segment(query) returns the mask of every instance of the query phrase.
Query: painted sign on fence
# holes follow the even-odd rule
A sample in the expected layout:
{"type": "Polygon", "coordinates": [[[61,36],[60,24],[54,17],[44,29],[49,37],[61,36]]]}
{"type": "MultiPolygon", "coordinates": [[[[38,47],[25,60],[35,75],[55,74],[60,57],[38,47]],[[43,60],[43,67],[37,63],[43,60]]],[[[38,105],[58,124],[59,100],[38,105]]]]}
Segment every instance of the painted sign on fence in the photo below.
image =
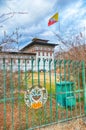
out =
{"type": "Polygon", "coordinates": [[[30,108],[37,109],[42,107],[46,102],[48,97],[48,93],[46,89],[45,88],[38,85],[36,86],[34,86],[29,89],[25,92],[25,101],[26,105],[30,107],[30,108]]]}

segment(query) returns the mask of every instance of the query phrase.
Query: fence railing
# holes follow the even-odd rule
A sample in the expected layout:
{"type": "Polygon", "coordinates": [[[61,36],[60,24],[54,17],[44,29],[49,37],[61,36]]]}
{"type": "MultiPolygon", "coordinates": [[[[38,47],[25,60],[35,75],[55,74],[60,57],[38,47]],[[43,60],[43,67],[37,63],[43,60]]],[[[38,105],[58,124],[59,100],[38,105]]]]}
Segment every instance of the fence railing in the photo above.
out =
{"type": "Polygon", "coordinates": [[[86,87],[85,74],[86,76],[85,69],[85,65],[83,61],[81,62],[77,61],[65,60],[56,60],[52,61],[51,59],[47,60],[46,59],[42,59],[43,69],[41,66],[41,61],[39,58],[36,65],[36,63],[34,58],[27,59],[13,58],[1,58],[0,61],[0,129],[4,130],[9,129],[13,130],[22,129],[20,130],[28,129],[32,129],[52,124],[69,120],[75,118],[81,117],[86,115],[86,87]]]}

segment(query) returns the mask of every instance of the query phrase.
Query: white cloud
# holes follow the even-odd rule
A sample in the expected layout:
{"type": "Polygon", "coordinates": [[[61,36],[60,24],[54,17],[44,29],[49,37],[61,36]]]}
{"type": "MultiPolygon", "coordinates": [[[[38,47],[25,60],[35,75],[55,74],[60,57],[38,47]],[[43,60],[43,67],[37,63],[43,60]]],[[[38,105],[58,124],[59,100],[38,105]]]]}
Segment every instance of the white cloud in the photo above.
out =
{"type": "MultiPolygon", "coordinates": [[[[10,18],[1,24],[2,26],[3,24],[3,30],[5,30],[10,33],[16,29],[14,28],[20,27],[18,28],[23,27],[25,27],[22,29],[22,33],[26,33],[25,34],[40,32],[41,28],[46,28],[44,27],[43,27],[45,23],[46,19],[51,12],[52,14],[52,9],[53,11],[56,0],[53,3],[52,0],[47,1],[45,0],[32,0],[34,1],[29,0],[23,1],[25,0],[14,0],[12,1],[7,1],[7,4],[2,7],[4,8],[0,9],[0,15],[9,13],[10,12],[27,12],[27,14],[13,14],[15,15],[11,18],[10,18]],[[51,3],[52,1],[52,5],[51,3]]],[[[0,19],[1,20],[3,21],[4,20],[9,17],[11,17],[12,14],[8,15],[6,15],[0,19]]]]}
{"type": "Polygon", "coordinates": [[[73,6],[73,2],[72,4],[69,4],[71,5],[67,7],[63,10],[61,12],[59,15],[60,15],[60,26],[62,33],[63,36],[64,34],[64,38],[67,34],[68,36],[68,32],[71,36],[73,34],[74,36],[77,32],[78,34],[80,30],[81,32],[81,27],[86,26],[86,7],[83,3],[83,0],[79,0],[81,1],[77,1],[73,6]]]}
{"type": "MultiPolygon", "coordinates": [[[[58,33],[59,31],[59,23],[57,23],[49,27],[47,26],[48,20],[58,9],[59,6],[62,7],[65,6],[63,7],[65,8],[61,8],[60,12],[59,11],[60,23],[60,27],[62,32],[61,32],[64,36],[64,32],[69,32],[70,29],[74,27],[74,28],[78,26],[78,27],[84,25],[85,27],[86,23],[86,18],[85,16],[86,8],[85,4],[83,7],[83,1],[85,0],[80,0],[73,3],[72,1],[68,2],[68,7],[66,1],[66,6],[62,5],[62,1],[61,4],[61,6],[58,4],[58,1],[60,0],[53,0],[55,1],[49,0],[32,0],[34,1],[28,0],[11,0],[13,1],[8,0],[2,8],[0,8],[0,15],[1,17],[2,13],[8,13],[13,11],[14,12],[27,12],[27,14],[16,14],[11,18],[7,20],[1,24],[0,25],[0,26],[3,25],[3,28],[0,28],[0,34],[1,38],[3,35],[3,31],[6,30],[8,34],[9,33],[13,32],[15,29],[15,28],[19,27],[19,33],[21,33],[22,34],[21,41],[23,40],[26,41],[34,37],[37,37],[42,38],[42,37],[46,39],[54,40],[55,41],[56,39],[52,32],[54,32],[58,33]]],[[[7,17],[8,16],[4,16],[3,19],[7,17]]],[[[1,18],[0,20],[1,22],[1,18]]]]}
{"type": "Polygon", "coordinates": [[[40,35],[48,37],[49,36],[54,36],[54,33],[50,31],[46,31],[44,32],[40,35]]]}
{"type": "MultiPolygon", "coordinates": [[[[79,2],[75,3],[77,4],[71,5],[70,6],[65,9],[67,10],[63,10],[61,16],[62,14],[62,24],[64,24],[65,22],[65,25],[67,21],[75,19],[76,21],[75,17],[76,18],[82,14],[80,14],[81,10],[82,2],[80,0],[79,2]]],[[[85,10],[84,9],[84,11],[85,11],[85,10]]]]}
{"type": "MultiPolygon", "coordinates": [[[[32,25],[33,24],[37,24],[44,19],[47,14],[49,14],[49,11],[52,10],[53,7],[55,3],[54,1],[51,5],[51,0],[50,1],[42,0],[32,0],[34,1],[26,0],[27,1],[21,0],[19,1],[15,0],[15,3],[9,2],[8,1],[8,6],[10,9],[8,12],[10,11],[19,12],[17,11],[22,12],[26,12],[29,14],[25,15],[25,14],[23,15],[15,14],[13,18],[11,19],[10,20],[11,24],[14,25],[12,24],[16,25],[20,24],[22,25],[27,23],[32,25]]],[[[4,12],[8,10],[8,8],[5,10],[4,11],[4,12]]],[[[7,20],[5,23],[9,24],[8,23],[7,20]]]]}

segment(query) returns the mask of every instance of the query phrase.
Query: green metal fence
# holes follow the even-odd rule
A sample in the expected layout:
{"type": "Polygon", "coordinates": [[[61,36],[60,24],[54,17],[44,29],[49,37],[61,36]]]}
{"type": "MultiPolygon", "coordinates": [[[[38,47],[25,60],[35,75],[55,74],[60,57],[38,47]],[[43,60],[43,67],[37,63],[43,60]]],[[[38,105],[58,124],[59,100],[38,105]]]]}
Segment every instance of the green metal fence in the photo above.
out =
{"type": "Polygon", "coordinates": [[[9,59],[5,58],[1,58],[0,61],[0,67],[1,65],[0,74],[0,129],[3,130],[21,130],[34,129],[38,127],[42,127],[48,125],[65,121],[75,118],[81,117],[86,115],[86,99],[85,72],[85,63],[83,62],[67,60],[56,60],[52,61],[51,59],[48,60],[44,59],[42,60],[43,66],[43,68],[41,68],[41,60],[39,59],[36,64],[35,59],[32,58],[28,60],[29,59],[10,58],[9,59]],[[25,93],[27,97],[27,103],[25,97],[25,93]],[[31,94],[35,92],[35,97],[35,99],[33,94],[31,94]],[[37,90],[38,93],[36,93],[37,90]],[[42,93],[42,95],[39,94],[42,93]]]}

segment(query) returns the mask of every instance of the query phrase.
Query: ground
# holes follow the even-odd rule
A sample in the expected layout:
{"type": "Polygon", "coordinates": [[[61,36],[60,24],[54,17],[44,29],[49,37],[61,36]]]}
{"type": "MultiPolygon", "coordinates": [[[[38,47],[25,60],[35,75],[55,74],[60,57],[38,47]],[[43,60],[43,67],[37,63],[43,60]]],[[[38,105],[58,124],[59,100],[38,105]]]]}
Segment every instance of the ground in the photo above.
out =
{"type": "MultiPolygon", "coordinates": [[[[0,130],[4,130],[4,124],[5,126],[4,121],[5,121],[4,114],[5,114],[6,114],[6,126],[7,130],[12,130],[13,124],[14,126],[14,130],[19,130],[21,128],[22,130],[26,130],[26,122],[28,121],[28,124],[31,128],[32,124],[32,120],[36,125],[37,126],[39,126],[40,121],[42,122],[40,123],[45,122],[45,114],[43,109],[40,109],[40,111],[36,110],[32,111],[32,108],[31,110],[29,109],[28,111],[28,109],[24,103],[21,103],[19,106],[16,100],[16,104],[15,102],[14,106],[10,106],[13,104],[8,103],[6,106],[6,113],[5,113],[4,113],[3,108],[4,110],[4,103],[0,104],[0,130]],[[28,120],[26,119],[27,116],[28,120]],[[33,118],[34,115],[34,120],[33,118]],[[13,118],[12,116],[13,114],[13,118]]],[[[84,122],[83,119],[79,118],[81,119],[72,120],[68,122],[68,121],[64,123],[60,123],[50,126],[44,127],[46,128],[34,129],[35,130],[86,130],[86,123],[85,125],[86,118],[84,122]]],[[[46,113],[49,113],[46,116],[46,121],[50,122],[49,107],[49,103],[47,102],[46,108],[46,113]]],[[[53,121],[54,123],[56,113],[55,110],[55,105],[53,105],[53,121]]],[[[59,119],[61,114],[60,113],[61,110],[59,110],[59,119]]],[[[55,104],[54,102],[53,100],[53,104],[55,104]]],[[[64,111],[65,117],[66,115],[64,111]]],[[[75,111],[74,112],[75,114],[75,111]]],[[[27,127],[28,129],[28,126],[27,127]]]]}
{"type": "MultiPolygon", "coordinates": [[[[32,77],[28,78],[25,81],[25,78],[21,72],[21,88],[19,87],[18,86],[17,80],[14,79],[18,79],[18,74],[15,73],[13,79],[13,80],[17,82],[13,82],[14,86],[13,88],[9,88],[11,87],[10,83],[11,83],[9,79],[10,78],[8,75],[8,79],[6,83],[6,85],[9,87],[6,87],[6,100],[5,102],[4,96],[4,92],[5,91],[1,90],[0,98],[3,99],[0,103],[0,130],[4,130],[5,126],[6,125],[7,130],[12,130],[13,127],[15,129],[13,130],[18,130],[20,129],[25,130],[27,127],[27,129],[32,126],[33,128],[34,124],[36,126],[40,126],[40,124],[45,124],[52,122],[50,121],[55,122],[57,118],[56,115],[57,111],[56,110],[56,106],[58,105],[56,101],[55,92],[55,79],[54,72],[51,76],[48,72],[44,78],[44,74],[42,73],[40,73],[40,83],[42,86],[46,86],[48,91],[48,99],[46,104],[45,105],[45,106],[38,110],[32,110],[32,109],[27,107],[24,100],[24,94],[26,90],[26,85],[30,86],[32,85],[32,77]],[[52,92],[52,96],[50,93],[50,88],[52,92]],[[46,80],[43,79],[45,79],[46,76],[46,80]],[[4,124],[5,122],[6,124],[4,124]]],[[[79,94],[76,94],[77,101],[75,109],[70,109],[68,108],[66,109],[62,107],[58,106],[58,116],[59,120],[64,119],[66,119],[68,114],[68,118],[72,117],[81,116],[84,114],[84,103],[82,98],[83,94],[83,93],[79,94]]],[[[34,130],[86,130],[86,125],[82,119],[78,119],[76,120],[72,120],[68,122],[68,121],[65,123],[56,124],[54,125],[41,128],[34,130]]],[[[34,73],[34,81],[33,83],[36,84],[38,83],[38,74],[36,73],[34,73]]],[[[2,77],[1,80],[2,82],[2,77]]]]}
{"type": "Polygon", "coordinates": [[[86,122],[84,121],[82,120],[84,119],[73,119],[75,120],[65,122],[65,123],[56,124],[51,126],[43,127],[45,128],[39,128],[35,130],[86,130],[86,122]]]}

